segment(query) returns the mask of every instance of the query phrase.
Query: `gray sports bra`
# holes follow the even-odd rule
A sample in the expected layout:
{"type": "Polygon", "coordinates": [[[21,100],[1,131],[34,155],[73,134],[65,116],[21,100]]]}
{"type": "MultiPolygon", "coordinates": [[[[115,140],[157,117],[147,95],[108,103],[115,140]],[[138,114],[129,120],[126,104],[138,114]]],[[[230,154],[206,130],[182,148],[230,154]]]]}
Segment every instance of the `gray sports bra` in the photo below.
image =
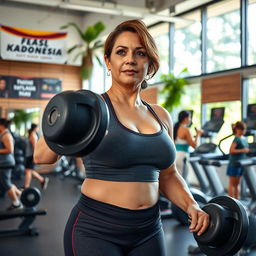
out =
{"type": "Polygon", "coordinates": [[[161,127],[160,131],[153,134],[142,134],[131,130],[124,126],[118,119],[116,115],[110,99],[107,93],[103,94],[103,96],[108,106],[110,114],[110,121],[107,135],[103,139],[96,149],[91,153],[83,158],[86,171],[86,177],[96,179],[114,181],[141,182],[154,182],[159,180],[159,171],[168,167],[174,163],[176,153],[174,144],[163,125],[161,121],[149,104],[143,102],[148,108],[148,109],[158,121],[161,127]]]}

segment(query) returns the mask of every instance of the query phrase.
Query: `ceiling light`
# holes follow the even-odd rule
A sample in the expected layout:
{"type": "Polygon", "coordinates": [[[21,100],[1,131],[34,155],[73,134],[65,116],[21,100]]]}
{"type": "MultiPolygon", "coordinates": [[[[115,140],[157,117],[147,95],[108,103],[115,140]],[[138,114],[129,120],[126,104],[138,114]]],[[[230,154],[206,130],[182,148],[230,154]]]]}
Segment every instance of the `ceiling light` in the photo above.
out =
{"type": "Polygon", "coordinates": [[[99,13],[115,15],[122,15],[122,11],[118,9],[113,9],[98,7],[93,6],[89,6],[73,4],[66,3],[62,3],[58,6],[61,8],[69,9],[74,10],[90,12],[99,13]]]}
{"type": "Polygon", "coordinates": [[[37,0],[36,1],[34,0],[7,0],[13,2],[25,3],[38,5],[49,6],[54,6],[54,7],[59,5],[60,3],[60,1],[56,1],[52,0],[54,1],[37,0]]]}

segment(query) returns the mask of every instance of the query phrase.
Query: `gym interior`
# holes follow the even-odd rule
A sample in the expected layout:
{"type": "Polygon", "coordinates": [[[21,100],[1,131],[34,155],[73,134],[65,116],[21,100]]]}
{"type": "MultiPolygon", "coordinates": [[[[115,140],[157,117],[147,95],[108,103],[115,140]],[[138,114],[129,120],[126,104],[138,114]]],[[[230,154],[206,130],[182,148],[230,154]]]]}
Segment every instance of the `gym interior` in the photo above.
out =
{"type": "MultiPolygon", "coordinates": [[[[226,227],[231,231],[222,237],[220,233],[221,220],[206,242],[189,232],[188,216],[163,196],[159,197],[160,212],[162,220],[168,256],[207,255],[222,256],[227,255],[256,255],[256,80],[256,0],[113,0],[0,0],[0,118],[11,120],[10,128],[15,142],[14,147],[15,165],[12,169],[12,182],[18,187],[23,187],[25,172],[25,148],[27,132],[32,123],[38,124],[39,128],[38,134],[43,134],[43,118],[47,106],[54,96],[66,91],[88,90],[98,94],[106,92],[111,84],[111,79],[104,63],[103,46],[107,36],[119,23],[131,19],[141,19],[147,26],[148,30],[155,40],[160,55],[160,67],[155,76],[147,81],[149,86],[141,92],[141,98],[150,104],[158,104],[164,106],[170,114],[174,125],[178,120],[178,114],[183,110],[189,111],[192,120],[188,127],[194,137],[198,128],[204,131],[196,148],[189,147],[189,157],[184,159],[182,174],[196,200],[206,209],[209,203],[221,204],[232,220],[226,227]],[[229,157],[230,146],[234,138],[231,125],[242,120],[246,125],[247,129],[244,135],[249,146],[249,151],[245,159],[237,163],[243,170],[240,186],[240,196],[236,204],[232,199],[222,202],[222,198],[228,195],[228,177],[226,173],[229,157]],[[88,43],[78,31],[84,31],[98,23],[99,32],[88,43]],[[83,57],[89,44],[92,49],[92,61],[88,67],[83,57]]],[[[36,179],[31,179],[30,189],[24,189],[20,199],[24,205],[23,209],[7,211],[10,201],[5,192],[0,188],[0,256],[64,256],[63,243],[63,235],[66,221],[72,208],[80,196],[81,185],[87,174],[80,158],[64,155],[54,164],[35,165],[35,171],[43,177],[49,179],[48,187],[44,189],[36,179]]],[[[49,122],[55,122],[55,112],[52,112],[49,122]]]]}

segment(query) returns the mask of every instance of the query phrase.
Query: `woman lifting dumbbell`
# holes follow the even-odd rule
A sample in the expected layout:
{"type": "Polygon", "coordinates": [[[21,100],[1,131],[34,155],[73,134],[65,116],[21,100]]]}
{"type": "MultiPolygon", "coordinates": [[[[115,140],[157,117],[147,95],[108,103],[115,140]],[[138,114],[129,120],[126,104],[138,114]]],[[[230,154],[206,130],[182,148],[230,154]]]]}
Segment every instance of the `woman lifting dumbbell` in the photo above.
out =
{"type": "MultiPolygon", "coordinates": [[[[159,68],[159,58],[154,40],[148,31],[144,23],[138,20],[130,20],[122,23],[108,36],[104,48],[105,63],[112,78],[111,88],[102,96],[108,107],[109,113],[108,131],[94,150],[90,150],[83,159],[86,171],[86,176],[81,189],[81,196],[71,213],[65,229],[64,239],[65,255],[103,255],[121,255],[154,255],[165,256],[166,252],[158,205],[159,191],[181,208],[186,211],[191,219],[190,230],[200,235],[207,229],[209,222],[209,216],[201,209],[193,198],[186,184],[175,167],[175,149],[172,138],[172,122],[169,113],[159,105],[147,103],[141,99],[140,92],[148,86],[146,80],[153,77],[159,68]]],[[[58,159],[59,155],[50,149],[45,133],[37,143],[34,154],[34,159],[37,164],[55,163],[58,159]]],[[[58,110],[53,109],[48,119],[52,128],[59,117],[58,110]]],[[[54,137],[56,133],[55,129],[49,137],[54,137]]],[[[68,136],[64,136],[63,140],[69,140],[68,136]]],[[[78,117],[82,122],[83,116],[78,117]]],[[[79,122],[77,126],[83,127],[79,122]]],[[[72,122],[72,127],[76,126],[72,122]]]]}

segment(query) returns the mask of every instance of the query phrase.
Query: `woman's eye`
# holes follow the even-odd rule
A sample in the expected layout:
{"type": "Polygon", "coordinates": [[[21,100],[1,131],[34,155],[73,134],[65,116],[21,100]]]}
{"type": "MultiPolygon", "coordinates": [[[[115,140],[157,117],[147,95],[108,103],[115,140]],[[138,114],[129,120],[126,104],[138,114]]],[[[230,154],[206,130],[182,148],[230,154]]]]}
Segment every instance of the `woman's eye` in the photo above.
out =
{"type": "Polygon", "coordinates": [[[142,56],[146,56],[146,53],[142,51],[138,51],[137,54],[137,55],[142,56]]]}
{"type": "Polygon", "coordinates": [[[125,51],[123,50],[119,50],[115,53],[119,55],[124,55],[125,53],[125,51]]]}

